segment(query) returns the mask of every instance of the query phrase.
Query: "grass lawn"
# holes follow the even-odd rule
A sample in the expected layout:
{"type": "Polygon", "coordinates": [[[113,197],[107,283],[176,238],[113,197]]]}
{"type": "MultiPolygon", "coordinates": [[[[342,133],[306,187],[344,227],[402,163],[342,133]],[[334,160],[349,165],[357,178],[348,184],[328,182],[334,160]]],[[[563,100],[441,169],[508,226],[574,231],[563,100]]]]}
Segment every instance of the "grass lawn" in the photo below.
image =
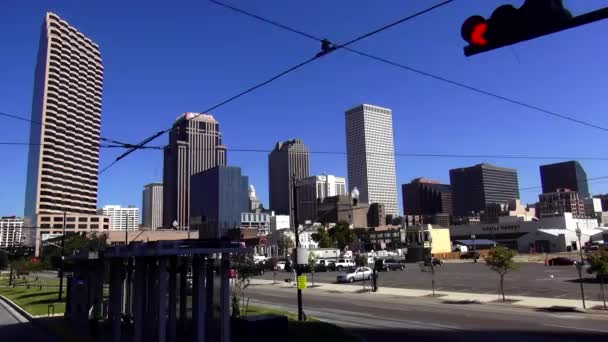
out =
{"type": "MultiPolygon", "coordinates": [[[[20,276],[18,279],[15,275],[13,281],[18,286],[23,286],[28,284],[31,286],[41,286],[39,285],[46,286],[59,286],[59,278],[46,278],[38,277],[34,274],[26,276],[20,276]]],[[[9,280],[8,276],[3,275],[0,279],[0,286],[8,286],[9,280]]],[[[64,286],[66,283],[65,278],[64,280],[64,286]]]]}
{"type": "Polygon", "coordinates": [[[304,322],[297,321],[297,313],[287,312],[278,309],[249,305],[246,315],[255,315],[270,314],[287,316],[289,320],[287,341],[304,342],[352,342],[360,342],[361,340],[343,329],[332,324],[319,321],[313,317],[308,317],[308,321],[304,322]]]}
{"type": "MultiPolygon", "coordinates": [[[[32,315],[47,315],[48,311],[48,304],[55,304],[55,312],[56,314],[65,312],[65,302],[57,302],[58,292],[59,291],[50,289],[44,289],[40,290],[36,286],[29,289],[19,287],[13,288],[0,288],[0,294],[10,299],[32,315]]],[[[65,291],[64,293],[64,299],[65,297],[65,291]]]]}

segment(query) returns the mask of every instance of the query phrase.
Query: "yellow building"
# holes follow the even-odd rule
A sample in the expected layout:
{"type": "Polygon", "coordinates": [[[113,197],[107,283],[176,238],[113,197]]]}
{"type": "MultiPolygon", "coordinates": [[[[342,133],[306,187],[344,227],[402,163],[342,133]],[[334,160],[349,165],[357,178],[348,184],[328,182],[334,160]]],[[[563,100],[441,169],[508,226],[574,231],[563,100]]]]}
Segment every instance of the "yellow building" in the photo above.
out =
{"type": "Polygon", "coordinates": [[[437,226],[434,227],[428,223],[423,225],[419,225],[407,227],[406,235],[408,244],[407,257],[407,261],[421,261],[433,254],[447,253],[451,252],[451,247],[450,232],[448,228],[437,226]]]}

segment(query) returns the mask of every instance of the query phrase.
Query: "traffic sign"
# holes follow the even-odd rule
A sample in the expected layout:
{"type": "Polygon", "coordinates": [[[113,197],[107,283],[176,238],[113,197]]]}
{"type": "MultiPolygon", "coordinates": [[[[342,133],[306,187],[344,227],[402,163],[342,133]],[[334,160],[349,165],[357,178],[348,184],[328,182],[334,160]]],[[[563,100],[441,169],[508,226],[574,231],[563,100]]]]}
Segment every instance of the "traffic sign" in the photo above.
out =
{"type": "Polygon", "coordinates": [[[300,290],[306,289],[307,287],[307,279],[306,275],[302,275],[297,277],[297,288],[300,290]]]}

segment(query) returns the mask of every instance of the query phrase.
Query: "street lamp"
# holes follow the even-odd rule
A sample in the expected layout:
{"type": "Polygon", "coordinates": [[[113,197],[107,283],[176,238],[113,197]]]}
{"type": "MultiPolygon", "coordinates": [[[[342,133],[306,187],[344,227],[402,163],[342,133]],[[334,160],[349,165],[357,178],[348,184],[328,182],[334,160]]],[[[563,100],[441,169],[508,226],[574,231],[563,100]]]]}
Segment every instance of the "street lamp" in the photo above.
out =
{"type": "Polygon", "coordinates": [[[432,235],[430,230],[429,233],[428,240],[430,248],[430,253],[429,251],[430,256],[428,260],[430,261],[431,270],[432,278],[432,296],[435,297],[435,270],[433,260],[432,246],[433,240],[432,235]]]}
{"type": "Polygon", "coordinates": [[[475,263],[477,262],[476,251],[476,236],[475,234],[471,234],[470,236],[473,242],[473,258],[475,263]]]}
{"type": "Polygon", "coordinates": [[[577,222],[577,227],[575,231],[578,239],[579,246],[578,246],[580,253],[580,262],[576,264],[576,267],[578,271],[579,277],[579,281],[581,293],[581,297],[584,310],[586,308],[585,298],[584,291],[582,277],[582,268],[584,264],[583,254],[581,242],[581,237],[582,233],[580,227],[579,229],[578,224],[577,222]]]}

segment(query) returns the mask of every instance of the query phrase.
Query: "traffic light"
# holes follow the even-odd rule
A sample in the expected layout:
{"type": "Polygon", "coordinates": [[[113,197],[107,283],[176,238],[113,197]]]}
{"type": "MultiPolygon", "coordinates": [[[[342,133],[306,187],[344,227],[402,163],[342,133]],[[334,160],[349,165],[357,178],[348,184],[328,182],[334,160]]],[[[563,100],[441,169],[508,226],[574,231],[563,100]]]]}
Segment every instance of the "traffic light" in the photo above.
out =
{"type": "Polygon", "coordinates": [[[564,6],[562,0],[526,0],[524,4],[519,8],[509,5],[500,6],[494,11],[489,19],[476,15],[469,17],[462,25],[461,32],[462,38],[470,44],[464,48],[465,55],[469,56],[499,48],[582,25],[608,18],[608,7],[579,16],[575,17],[564,6]]]}

